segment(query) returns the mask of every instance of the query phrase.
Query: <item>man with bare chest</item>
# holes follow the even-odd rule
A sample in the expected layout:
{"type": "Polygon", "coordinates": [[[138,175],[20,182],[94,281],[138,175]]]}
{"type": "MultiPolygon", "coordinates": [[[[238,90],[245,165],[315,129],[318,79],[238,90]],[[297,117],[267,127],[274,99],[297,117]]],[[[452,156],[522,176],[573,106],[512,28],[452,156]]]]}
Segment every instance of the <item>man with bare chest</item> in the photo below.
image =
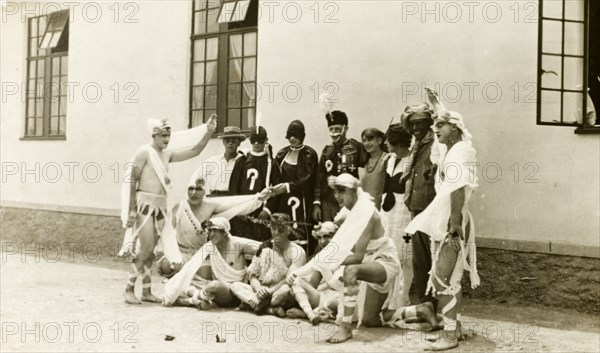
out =
{"type": "MultiPolygon", "coordinates": [[[[238,305],[239,301],[231,292],[231,284],[235,282],[246,281],[246,257],[253,256],[260,242],[230,235],[230,222],[224,217],[214,217],[202,225],[208,230],[208,241],[182,269],[179,276],[193,274],[191,281],[187,281],[187,287],[175,302],[177,305],[194,306],[204,310],[216,307],[228,307],[238,305]]],[[[166,287],[170,287],[168,282],[166,287]]]]}

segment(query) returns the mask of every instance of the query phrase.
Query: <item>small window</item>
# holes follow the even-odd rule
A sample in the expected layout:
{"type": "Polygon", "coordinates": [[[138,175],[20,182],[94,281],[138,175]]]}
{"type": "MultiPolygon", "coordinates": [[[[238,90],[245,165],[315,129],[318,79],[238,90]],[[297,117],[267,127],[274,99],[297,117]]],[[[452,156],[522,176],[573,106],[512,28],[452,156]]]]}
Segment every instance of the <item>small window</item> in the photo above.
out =
{"type": "MultiPolygon", "coordinates": [[[[589,44],[599,42],[598,33],[590,30],[590,13],[598,14],[598,2],[587,0],[540,0],[539,13],[538,76],[537,124],[541,125],[574,126],[581,128],[594,128],[598,123],[596,116],[596,108],[598,104],[598,90],[593,88],[595,83],[598,79],[598,71],[593,68],[598,63],[597,50],[589,49],[589,44]]],[[[598,28],[592,20],[593,28],[598,28]]]]}
{"type": "Polygon", "coordinates": [[[195,0],[193,7],[192,49],[190,95],[190,126],[196,126],[203,123],[214,113],[218,114],[219,132],[226,126],[236,126],[246,131],[255,123],[256,89],[258,0],[227,0],[220,2],[213,0],[195,0]]]}
{"type": "Polygon", "coordinates": [[[66,135],[66,124],[68,61],[68,53],[69,11],[65,10],[42,16],[33,17],[28,19],[28,39],[26,105],[25,112],[25,124],[24,139],[49,139],[56,138],[63,139],[66,135]]]}

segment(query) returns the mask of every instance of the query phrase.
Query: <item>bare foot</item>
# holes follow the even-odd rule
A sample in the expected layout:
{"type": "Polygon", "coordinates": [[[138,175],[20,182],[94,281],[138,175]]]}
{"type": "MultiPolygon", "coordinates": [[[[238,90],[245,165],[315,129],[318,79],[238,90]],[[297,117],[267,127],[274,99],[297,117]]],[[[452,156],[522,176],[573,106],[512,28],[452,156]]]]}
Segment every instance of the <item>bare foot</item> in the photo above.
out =
{"type": "Polygon", "coordinates": [[[124,294],[125,302],[129,304],[141,304],[141,303],[140,299],[137,298],[134,293],[133,290],[125,290],[124,294]]]}
{"type": "Polygon", "coordinates": [[[342,324],[337,332],[326,340],[326,342],[331,343],[341,343],[346,341],[353,337],[351,327],[342,323],[342,324]]]}
{"type": "Polygon", "coordinates": [[[430,324],[432,329],[436,327],[438,323],[436,313],[435,315],[433,304],[429,302],[425,302],[427,303],[420,304],[416,306],[416,310],[417,316],[418,317],[425,320],[426,322],[430,324]]]}
{"type": "Polygon", "coordinates": [[[161,300],[150,293],[146,294],[143,294],[141,298],[141,301],[145,302],[156,303],[162,303],[162,300],[161,300]]]}
{"type": "Polygon", "coordinates": [[[320,324],[322,320],[322,318],[320,316],[316,315],[311,319],[309,320],[312,325],[315,326],[320,324]]]}
{"type": "Polygon", "coordinates": [[[439,351],[451,349],[458,347],[458,341],[454,335],[449,333],[451,332],[449,331],[438,340],[432,343],[423,350],[430,351],[439,351]]]}
{"type": "Polygon", "coordinates": [[[271,307],[267,308],[266,312],[267,314],[277,316],[281,318],[285,318],[286,317],[286,313],[284,309],[282,307],[278,306],[276,307],[271,307]]]}
{"type": "Polygon", "coordinates": [[[205,300],[200,300],[195,306],[200,310],[208,310],[216,308],[216,304],[213,302],[212,302],[205,300]]]}
{"type": "Polygon", "coordinates": [[[297,319],[303,318],[307,318],[307,317],[306,313],[302,310],[298,308],[292,308],[288,310],[287,309],[286,315],[288,318],[297,319]]]}

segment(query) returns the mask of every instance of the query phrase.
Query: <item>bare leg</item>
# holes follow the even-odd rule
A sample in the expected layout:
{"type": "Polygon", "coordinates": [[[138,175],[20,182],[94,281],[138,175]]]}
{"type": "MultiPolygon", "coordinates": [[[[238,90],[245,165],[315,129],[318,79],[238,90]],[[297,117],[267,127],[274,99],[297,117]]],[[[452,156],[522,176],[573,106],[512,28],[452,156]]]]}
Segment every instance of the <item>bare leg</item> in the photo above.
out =
{"type": "Polygon", "coordinates": [[[344,342],[352,338],[352,320],[356,305],[356,299],[358,292],[357,280],[367,281],[371,283],[385,283],[387,275],[384,268],[380,265],[376,263],[362,263],[364,264],[350,265],[345,267],[344,274],[344,315],[339,330],[325,341],[331,343],[339,343],[344,342]]]}
{"type": "MultiPolygon", "coordinates": [[[[152,217],[144,226],[140,232],[141,245],[144,250],[145,248],[144,270],[142,282],[143,284],[143,288],[141,300],[145,302],[157,303],[161,303],[161,300],[153,295],[151,291],[151,269],[154,258],[154,247],[156,246],[158,239],[158,235],[155,231],[154,224],[155,220],[152,217]],[[146,242],[146,246],[144,246],[144,242],[146,242]]],[[[161,220],[158,225],[161,230],[164,225],[164,220],[161,220]]]]}
{"type": "Polygon", "coordinates": [[[254,291],[250,285],[245,283],[240,282],[236,282],[231,285],[231,291],[238,299],[244,303],[248,304],[251,308],[255,308],[258,302],[258,299],[254,291]]]}
{"type": "Polygon", "coordinates": [[[308,282],[301,278],[298,278],[295,283],[293,287],[294,296],[296,300],[302,309],[304,317],[308,318],[312,325],[316,325],[320,323],[320,318],[315,314],[313,309],[319,305],[320,293],[314,288],[308,282]]]}
{"type": "Polygon", "coordinates": [[[435,244],[442,247],[438,258],[436,262],[433,266],[432,277],[433,283],[438,293],[438,298],[445,324],[443,332],[439,339],[427,347],[427,350],[437,351],[450,349],[458,347],[458,326],[457,322],[458,304],[462,299],[462,294],[460,290],[453,295],[448,288],[452,285],[451,279],[460,251],[460,245],[458,239],[454,238],[445,243],[435,244]]]}
{"type": "Polygon", "coordinates": [[[401,296],[401,306],[409,306],[411,303],[409,295],[410,290],[414,276],[413,272],[412,251],[412,245],[406,243],[403,239],[401,242],[401,248],[398,250],[400,254],[400,259],[401,267],[403,278],[402,280],[403,284],[403,288],[401,296]]]}
{"type": "Polygon", "coordinates": [[[135,261],[132,265],[132,270],[129,275],[127,284],[125,290],[124,295],[126,303],[131,304],[141,304],[141,301],[135,295],[135,285],[138,275],[139,277],[139,272],[137,268],[135,261]]]}
{"type": "Polygon", "coordinates": [[[220,307],[228,307],[234,305],[231,303],[235,302],[236,297],[233,294],[230,289],[232,285],[216,280],[211,281],[204,290],[206,296],[208,300],[213,301],[220,307]]]}

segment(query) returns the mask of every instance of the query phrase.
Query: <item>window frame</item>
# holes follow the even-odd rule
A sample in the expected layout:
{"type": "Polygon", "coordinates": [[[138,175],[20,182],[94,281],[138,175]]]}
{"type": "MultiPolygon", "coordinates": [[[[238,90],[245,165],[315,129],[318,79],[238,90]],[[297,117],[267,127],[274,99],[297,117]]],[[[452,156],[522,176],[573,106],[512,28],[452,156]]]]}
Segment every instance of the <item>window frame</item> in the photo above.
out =
{"type": "Polygon", "coordinates": [[[589,61],[589,29],[590,7],[589,0],[582,0],[583,4],[583,21],[567,19],[565,15],[566,7],[566,0],[560,0],[562,4],[562,18],[544,17],[544,2],[550,0],[539,0],[538,30],[537,100],[536,107],[536,124],[543,126],[555,126],[576,127],[575,133],[593,133],[600,132],[600,127],[587,126],[587,111],[588,95],[587,91],[588,85],[589,61]],[[561,59],[561,73],[560,77],[561,83],[561,88],[546,88],[542,87],[542,78],[543,72],[542,61],[544,55],[558,57],[561,59]],[[570,89],[565,89],[564,85],[565,81],[565,72],[564,74],[565,63],[564,59],[570,57],[583,58],[583,69],[581,73],[583,77],[582,84],[583,88],[581,92],[570,89]],[[579,23],[583,24],[583,56],[577,55],[565,54],[565,23],[579,23]],[[561,22],[561,54],[543,52],[544,30],[544,21],[550,21],[561,22]],[[542,91],[558,92],[561,94],[560,103],[560,122],[542,121],[542,91]],[[564,93],[582,93],[582,103],[581,101],[582,112],[581,123],[577,122],[564,122],[564,93]]]}
{"type": "Polygon", "coordinates": [[[24,124],[21,140],[66,140],[66,127],[68,91],[62,96],[61,77],[68,77],[68,63],[69,50],[54,52],[58,44],[62,42],[62,36],[66,35],[68,42],[69,30],[69,10],[60,10],[52,13],[28,17],[26,23],[27,45],[27,54],[25,62],[26,68],[24,124]],[[41,48],[42,41],[50,25],[50,19],[54,16],[66,16],[66,22],[60,30],[60,36],[56,46],[45,48],[41,48]],[[61,135],[61,115],[54,116],[57,120],[57,134],[51,134],[51,106],[54,102],[53,98],[58,100],[56,105],[61,113],[61,99],[65,99],[64,106],[64,129],[61,135]],[[32,117],[29,114],[31,99],[35,103],[39,98],[42,102],[41,129],[41,135],[37,135],[37,121],[40,117],[36,115],[32,117]],[[36,76],[32,78],[31,63],[43,61],[44,65],[42,77],[37,72],[38,68],[36,63],[36,76]],[[54,80],[58,76],[58,92],[57,96],[52,95],[54,80]],[[58,75],[53,75],[53,61],[58,57],[58,75]],[[46,27],[40,34],[40,18],[45,18],[46,27]],[[29,134],[29,124],[33,119],[34,127],[33,134],[29,134]],[[40,78],[42,78],[41,96],[37,96],[40,78]],[[67,73],[63,73],[62,60],[67,60],[66,68],[67,73]],[[35,39],[36,42],[36,52],[32,54],[32,43],[35,39]],[[36,21],[36,34],[32,33],[33,22],[36,21]],[[35,87],[30,87],[30,81],[34,82],[35,87]],[[37,92],[31,97],[29,92],[37,92]]]}
{"type": "MultiPolygon", "coordinates": [[[[256,123],[256,99],[255,97],[254,113],[250,123],[247,129],[242,129],[241,125],[228,123],[228,99],[229,77],[229,36],[248,33],[255,33],[256,37],[256,52],[254,56],[255,60],[255,76],[254,80],[255,88],[255,95],[257,92],[258,46],[258,22],[253,26],[229,28],[229,25],[241,22],[242,21],[218,23],[218,31],[195,34],[196,30],[196,13],[203,9],[196,9],[196,0],[192,0],[192,7],[190,45],[190,68],[188,114],[188,127],[191,128],[195,126],[193,116],[194,93],[193,89],[199,85],[194,83],[194,63],[198,63],[198,59],[194,57],[194,42],[199,39],[217,38],[218,42],[217,55],[217,70],[216,91],[217,95],[216,104],[216,113],[218,117],[218,130],[214,137],[220,136],[225,126],[237,126],[241,129],[243,133],[249,134],[249,128],[256,123]]],[[[208,1],[206,11],[210,11],[211,2],[219,1],[215,21],[218,21],[224,3],[229,2],[240,2],[239,0],[200,0],[203,1],[208,1]]],[[[246,17],[250,14],[250,9],[247,10],[246,17]]],[[[206,121],[208,117],[204,116],[202,121],[206,121]]],[[[206,99],[203,99],[203,103],[206,104],[206,99]]],[[[204,108],[196,110],[208,110],[204,108]]],[[[251,0],[249,6],[253,5],[251,0]]],[[[208,24],[201,22],[205,24],[208,29],[208,24]]]]}

